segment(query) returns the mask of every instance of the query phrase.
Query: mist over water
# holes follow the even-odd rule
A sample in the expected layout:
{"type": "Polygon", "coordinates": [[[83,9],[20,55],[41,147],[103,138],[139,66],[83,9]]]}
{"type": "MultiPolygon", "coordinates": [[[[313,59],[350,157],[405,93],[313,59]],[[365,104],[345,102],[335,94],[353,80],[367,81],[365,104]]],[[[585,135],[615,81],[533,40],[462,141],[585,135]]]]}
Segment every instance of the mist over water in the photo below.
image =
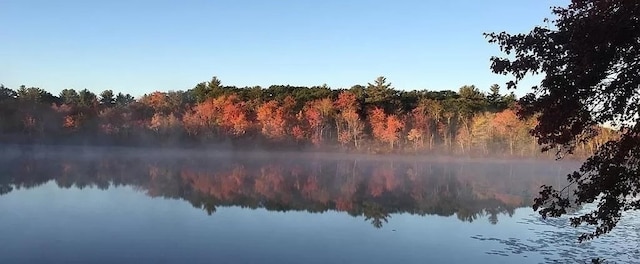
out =
{"type": "MultiPolygon", "coordinates": [[[[568,227],[566,218],[542,221],[529,207],[541,184],[563,185],[566,174],[577,168],[580,163],[525,160],[469,159],[438,157],[375,156],[323,153],[194,151],[161,149],[97,148],[11,148],[0,155],[0,207],[8,213],[0,221],[0,233],[8,235],[0,245],[0,263],[123,263],[426,263],[574,263],[599,257],[630,264],[639,256],[635,246],[624,242],[629,239],[638,241],[638,233],[630,232],[634,225],[624,221],[620,232],[604,238],[607,243],[577,244],[577,230],[568,227]],[[606,249],[611,242],[627,252],[622,254],[606,249]]],[[[627,221],[638,221],[633,214],[627,221]]]]}

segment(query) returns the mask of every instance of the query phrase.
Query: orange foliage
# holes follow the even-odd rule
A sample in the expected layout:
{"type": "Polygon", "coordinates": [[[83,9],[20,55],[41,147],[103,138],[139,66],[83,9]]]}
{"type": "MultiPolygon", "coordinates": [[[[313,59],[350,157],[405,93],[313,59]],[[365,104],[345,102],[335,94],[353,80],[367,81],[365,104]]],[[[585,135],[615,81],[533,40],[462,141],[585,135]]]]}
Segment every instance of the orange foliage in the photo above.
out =
{"type": "Polygon", "coordinates": [[[317,108],[313,107],[306,107],[304,112],[306,121],[308,122],[311,135],[311,141],[314,145],[319,146],[322,142],[322,126],[324,122],[322,116],[320,112],[317,108]]]}
{"type": "Polygon", "coordinates": [[[356,95],[354,93],[347,91],[342,91],[338,96],[338,98],[335,103],[335,107],[343,111],[346,110],[356,110],[357,108],[357,104],[358,104],[356,95]]]}
{"type": "Polygon", "coordinates": [[[185,113],[182,120],[186,131],[192,135],[198,135],[209,132],[219,135],[225,133],[228,135],[237,135],[244,134],[250,125],[246,113],[245,104],[238,99],[235,95],[230,96],[223,96],[216,98],[211,98],[193,107],[192,110],[185,113]]]}
{"type": "Polygon", "coordinates": [[[325,131],[329,125],[330,120],[334,111],[333,103],[328,97],[323,99],[315,100],[307,103],[304,108],[304,116],[309,126],[309,132],[311,137],[311,141],[314,145],[318,146],[322,143],[325,136],[325,131]]]}
{"type": "Polygon", "coordinates": [[[64,118],[63,123],[63,127],[66,128],[77,128],[77,123],[73,116],[69,115],[66,115],[64,118]]]}
{"type": "Polygon", "coordinates": [[[493,120],[493,124],[495,128],[498,132],[502,134],[506,134],[513,133],[518,127],[521,123],[516,114],[513,110],[507,109],[503,111],[496,114],[493,120]]]}
{"type": "Polygon", "coordinates": [[[373,137],[381,141],[384,141],[385,125],[386,116],[383,109],[377,107],[370,111],[369,115],[369,119],[373,134],[373,137]]]}
{"type": "Polygon", "coordinates": [[[492,121],[494,127],[498,133],[507,138],[509,144],[510,154],[513,154],[516,140],[519,135],[518,131],[524,125],[519,119],[514,111],[510,109],[507,109],[503,111],[496,114],[492,121]]]}
{"type": "Polygon", "coordinates": [[[393,149],[395,143],[399,140],[400,136],[399,133],[404,126],[404,122],[396,115],[386,115],[383,109],[376,107],[370,113],[370,122],[373,132],[374,137],[378,139],[379,141],[389,143],[391,148],[393,149]]]}
{"type": "Polygon", "coordinates": [[[247,118],[247,114],[246,104],[238,99],[236,95],[232,95],[230,96],[223,96],[220,103],[223,105],[222,112],[221,124],[224,128],[228,134],[240,135],[245,134],[251,123],[247,118]]]}
{"type": "Polygon", "coordinates": [[[383,139],[391,145],[389,146],[393,149],[394,148],[394,144],[398,141],[400,136],[399,133],[404,127],[404,123],[398,116],[394,115],[391,115],[387,117],[386,127],[385,127],[383,139]]]}
{"type": "Polygon", "coordinates": [[[335,106],[340,113],[336,116],[336,121],[338,140],[343,146],[353,141],[354,146],[358,149],[358,141],[363,133],[364,125],[357,112],[358,108],[358,102],[355,94],[345,91],[340,93],[335,103],[335,106]]]}
{"type": "Polygon", "coordinates": [[[279,140],[283,139],[286,135],[285,129],[287,124],[286,120],[285,111],[276,100],[271,100],[261,105],[257,110],[257,120],[261,126],[261,130],[262,134],[269,138],[279,140]]]}
{"type": "Polygon", "coordinates": [[[153,109],[157,112],[163,112],[168,110],[170,105],[169,104],[168,98],[166,93],[156,91],[148,95],[143,96],[140,100],[142,104],[152,108],[153,109]]]}

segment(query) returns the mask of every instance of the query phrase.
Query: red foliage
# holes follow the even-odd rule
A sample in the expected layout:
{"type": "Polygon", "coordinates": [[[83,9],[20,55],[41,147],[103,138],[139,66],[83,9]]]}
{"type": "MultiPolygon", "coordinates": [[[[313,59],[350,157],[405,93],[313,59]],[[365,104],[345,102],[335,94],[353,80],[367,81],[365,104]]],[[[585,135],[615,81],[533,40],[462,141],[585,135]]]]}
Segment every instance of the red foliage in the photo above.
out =
{"type": "Polygon", "coordinates": [[[335,103],[335,107],[340,110],[342,111],[349,110],[356,110],[358,107],[358,103],[356,95],[351,92],[347,91],[342,91],[338,96],[338,98],[335,103]]]}
{"type": "Polygon", "coordinates": [[[287,118],[285,115],[285,110],[276,100],[271,100],[261,105],[257,110],[257,120],[261,126],[261,130],[262,134],[271,139],[279,140],[283,139],[286,135],[285,129],[287,125],[287,118]]]}
{"type": "Polygon", "coordinates": [[[384,141],[385,127],[386,116],[383,109],[377,107],[370,111],[369,116],[369,121],[372,129],[373,137],[381,141],[384,141]]]}
{"type": "Polygon", "coordinates": [[[382,142],[389,143],[391,148],[393,148],[395,143],[399,140],[400,136],[399,132],[404,128],[404,122],[396,115],[388,115],[388,116],[384,113],[383,109],[377,107],[370,111],[369,116],[373,134],[374,138],[375,138],[382,142]]]}

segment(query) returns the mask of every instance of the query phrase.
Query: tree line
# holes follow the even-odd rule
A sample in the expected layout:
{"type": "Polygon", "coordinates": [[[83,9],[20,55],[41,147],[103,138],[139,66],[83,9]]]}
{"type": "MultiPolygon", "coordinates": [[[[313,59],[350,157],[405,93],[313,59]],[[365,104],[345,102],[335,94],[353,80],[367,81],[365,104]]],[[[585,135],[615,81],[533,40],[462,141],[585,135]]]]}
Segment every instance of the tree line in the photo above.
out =
{"type": "MultiPolygon", "coordinates": [[[[536,117],[520,120],[517,115],[519,106],[513,93],[502,94],[498,85],[491,85],[490,92],[484,93],[472,85],[460,87],[457,91],[397,90],[382,75],[366,85],[356,85],[348,89],[331,89],[327,85],[308,87],[273,85],[267,88],[224,86],[215,75],[210,81],[199,83],[192,89],[166,92],[157,91],[135,98],[129,94],[115,93],[111,90],[105,90],[98,95],[88,90],[64,89],[56,96],[40,88],[21,86],[16,91],[0,85],[0,142],[7,144],[66,144],[191,147],[224,146],[232,148],[304,149],[366,153],[422,153],[476,155],[499,154],[513,156],[541,156],[540,147],[529,131],[536,126],[536,117]]],[[[599,126],[593,128],[600,131],[599,136],[583,143],[575,154],[581,156],[591,155],[598,146],[616,136],[613,131],[599,126]]]]}

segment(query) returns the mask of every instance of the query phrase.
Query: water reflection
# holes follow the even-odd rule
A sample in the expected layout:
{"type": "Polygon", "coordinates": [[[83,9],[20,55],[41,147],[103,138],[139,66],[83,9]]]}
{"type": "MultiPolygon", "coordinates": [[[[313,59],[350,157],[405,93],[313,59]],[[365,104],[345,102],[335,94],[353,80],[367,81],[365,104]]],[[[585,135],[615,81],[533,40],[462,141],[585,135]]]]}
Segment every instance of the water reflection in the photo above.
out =
{"type": "Polygon", "coordinates": [[[320,213],[332,210],[346,213],[352,216],[362,216],[376,228],[381,228],[390,221],[392,214],[403,213],[422,215],[456,216],[461,221],[472,222],[485,217],[492,224],[498,223],[501,215],[511,216],[516,208],[529,206],[540,185],[558,183],[569,169],[560,164],[523,161],[508,162],[486,161],[481,162],[443,161],[405,161],[391,160],[296,158],[272,156],[260,158],[237,156],[155,158],[142,155],[124,157],[116,154],[88,158],[84,156],[52,155],[43,157],[25,156],[0,159],[0,194],[6,194],[15,189],[31,188],[53,181],[61,188],[79,188],[94,187],[105,190],[113,186],[132,186],[152,197],[160,197],[184,200],[212,215],[218,207],[239,206],[245,208],[264,208],[271,211],[301,211],[320,213]]]}

